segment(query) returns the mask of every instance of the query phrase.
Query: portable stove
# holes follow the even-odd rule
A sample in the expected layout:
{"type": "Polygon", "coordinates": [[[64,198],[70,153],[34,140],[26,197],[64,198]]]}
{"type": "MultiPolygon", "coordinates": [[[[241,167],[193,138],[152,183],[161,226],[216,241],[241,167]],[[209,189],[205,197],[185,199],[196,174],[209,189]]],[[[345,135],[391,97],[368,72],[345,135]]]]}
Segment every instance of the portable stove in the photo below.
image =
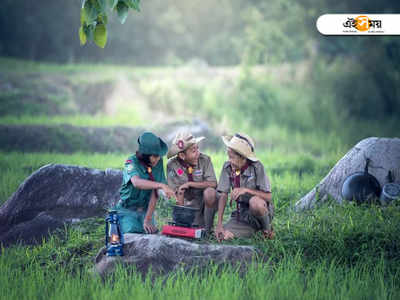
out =
{"type": "Polygon", "coordinates": [[[200,239],[203,235],[204,229],[196,225],[192,225],[195,218],[195,214],[200,210],[196,208],[187,207],[176,205],[174,205],[172,215],[173,221],[168,223],[168,225],[164,225],[161,232],[163,235],[195,239],[200,239]]]}

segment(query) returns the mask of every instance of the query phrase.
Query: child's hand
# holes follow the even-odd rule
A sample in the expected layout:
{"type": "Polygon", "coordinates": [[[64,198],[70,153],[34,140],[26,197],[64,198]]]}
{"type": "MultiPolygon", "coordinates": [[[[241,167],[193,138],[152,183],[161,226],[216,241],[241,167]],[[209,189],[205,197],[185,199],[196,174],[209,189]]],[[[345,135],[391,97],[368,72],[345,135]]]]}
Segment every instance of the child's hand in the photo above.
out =
{"type": "Polygon", "coordinates": [[[150,221],[146,219],[145,219],[143,224],[143,228],[146,233],[149,234],[157,233],[158,229],[152,224],[151,219],[150,221]]]}
{"type": "Polygon", "coordinates": [[[166,195],[168,199],[169,198],[175,198],[175,193],[169,186],[164,184],[162,187],[162,189],[166,195]]]}
{"type": "Polygon", "coordinates": [[[246,188],[234,188],[231,194],[231,196],[232,200],[237,201],[240,196],[246,194],[247,190],[246,188]]]}
{"type": "Polygon", "coordinates": [[[215,230],[215,235],[218,242],[220,242],[224,239],[225,233],[225,232],[222,225],[217,225],[216,229],[215,230]]]}

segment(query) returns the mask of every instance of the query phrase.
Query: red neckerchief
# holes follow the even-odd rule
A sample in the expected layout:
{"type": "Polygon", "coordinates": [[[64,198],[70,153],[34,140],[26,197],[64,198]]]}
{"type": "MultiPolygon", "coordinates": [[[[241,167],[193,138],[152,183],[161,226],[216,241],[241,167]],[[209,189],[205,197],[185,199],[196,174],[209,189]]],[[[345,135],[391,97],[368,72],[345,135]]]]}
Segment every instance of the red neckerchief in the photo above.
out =
{"type": "Polygon", "coordinates": [[[247,161],[246,164],[239,170],[234,171],[231,165],[232,175],[233,184],[234,188],[239,188],[240,186],[240,175],[244,173],[247,168],[248,168],[250,164],[247,161]]]}
{"type": "Polygon", "coordinates": [[[188,181],[194,181],[193,178],[193,167],[188,164],[184,161],[178,157],[178,161],[183,168],[186,169],[188,177],[188,181]]]}
{"type": "MultiPolygon", "coordinates": [[[[149,175],[149,180],[154,181],[155,181],[154,177],[152,173],[152,167],[147,165],[143,162],[139,160],[138,160],[142,166],[144,166],[146,170],[148,175],[149,175]]],[[[158,192],[156,189],[155,192],[156,197],[158,197],[158,192]]]]}
{"type": "MultiPolygon", "coordinates": [[[[247,161],[246,164],[239,170],[234,171],[231,164],[232,176],[233,180],[234,188],[240,188],[240,175],[244,173],[245,170],[249,167],[249,163],[247,161]]],[[[236,201],[237,221],[239,221],[240,215],[240,204],[238,200],[236,201]]],[[[230,200],[230,206],[232,206],[232,197],[230,200]]]]}

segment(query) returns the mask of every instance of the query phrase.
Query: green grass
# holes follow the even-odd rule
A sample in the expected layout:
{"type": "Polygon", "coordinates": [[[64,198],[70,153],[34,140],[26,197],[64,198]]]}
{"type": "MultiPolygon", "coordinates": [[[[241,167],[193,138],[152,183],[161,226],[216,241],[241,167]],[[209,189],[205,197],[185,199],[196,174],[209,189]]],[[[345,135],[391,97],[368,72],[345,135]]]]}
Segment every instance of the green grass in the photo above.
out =
{"type": "Polygon", "coordinates": [[[143,278],[131,268],[118,268],[113,276],[104,281],[90,273],[92,265],[86,257],[94,255],[96,246],[100,247],[100,242],[93,242],[77,231],[67,230],[64,237],[53,236],[49,241],[35,247],[17,247],[5,249],[0,257],[0,283],[3,292],[0,299],[121,299],[125,298],[146,299],[226,299],[396,299],[400,296],[398,270],[387,271],[385,259],[379,256],[375,264],[368,262],[359,262],[349,268],[336,261],[323,258],[306,263],[301,252],[278,259],[278,263],[273,262],[274,257],[272,252],[270,263],[249,266],[248,271],[243,277],[234,269],[228,267],[221,271],[212,266],[203,274],[194,273],[190,274],[180,271],[167,277],[152,279],[148,276],[143,278]]]}
{"type": "Polygon", "coordinates": [[[100,114],[96,115],[58,115],[52,116],[44,115],[32,116],[34,115],[10,116],[0,117],[0,125],[57,125],[66,124],[75,126],[90,127],[99,127],[122,126],[134,127],[143,124],[143,121],[138,114],[131,113],[129,114],[120,114],[117,116],[109,116],[100,114]]]}
{"type": "MultiPolygon", "coordinates": [[[[218,273],[212,266],[206,274],[173,274],[167,278],[141,278],[134,270],[119,268],[115,276],[104,282],[92,275],[93,257],[103,244],[104,221],[101,217],[87,220],[79,224],[61,229],[37,246],[16,245],[0,251],[0,299],[119,299],[124,298],[147,299],[337,299],[400,299],[400,243],[398,236],[400,225],[399,202],[388,208],[371,206],[337,205],[331,202],[309,212],[296,213],[292,210],[294,203],[317,184],[354,143],[366,134],[380,133],[380,127],[369,126],[363,129],[343,122],[332,112],[330,104],[318,109],[326,112],[313,119],[310,112],[313,108],[306,88],[275,81],[268,77],[263,78],[245,77],[237,81],[227,78],[210,79],[195,73],[178,78],[174,68],[135,68],[107,65],[64,65],[36,63],[0,57],[0,68],[9,86],[1,93],[2,109],[1,125],[54,125],[65,124],[96,127],[125,125],[132,126],[143,125],[143,120],[151,120],[161,127],[170,121],[204,118],[218,133],[248,132],[256,141],[256,154],[263,163],[270,178],[276,211],[274,222],[276,239],[266,241],[257,236],[248,240],[235,240],[223,243],[254,245],[270,259],[268,263],[251,267],[245,276],[240,276],[236,270],[228,269],[218,273]],[[111,117],[103,113],[85,114],[78,109],[101,103],[95,102],[104,94],[101,88],[114,87],[120,76],[140,93],[143,112],[121,95],[126,109],[119,110],[111,117]],[[341,126],[352,126],[351,138],[344,143],[340,132],[334,129],[341,126]],[[322,128],[318,118],[333,127],[331,131],[322,128]],[[257,114],[258,125],[252,124],[252,114],[257,114]],[[256,109],[265,102],[272,107],[261,106],[264,110],[256,109]],[[74,96],[64,98],[71,91],[74,96]]],[[[43,153],[0,152],[0,205],[4,203],[27,177],[42,166],[51,163],[69,164],[101,169],[111,168],[120,169],[129,153],[98,154],[89,152],[79,152],[71,154],[43,153]]],[[[168,202],[159,201],[157,208],[157,221],[161,226],[171,214],[168,202]]],[[[226,157],[222,150],[217,152],[204,151],[211,156],[218,177],[226,157]]],[[[225,213],[225,221],[233,208],[228,207],[225,213]]],[[[76,136],[67,139],[72,143],[76,136]]]]}
{"type": "MultiPolygon", "coordinates": [[[[59,73],[72,74],[78,72],[83,72],[103,74],[108,73],[108,76],[115,75],[117,74],[115,72],[132,70],[132,67],[126,66],[122,66],[101,63],[97,64],[63,64],[51,63],[37,62],[26,60],[17,59],[6,57],[0,57],[0,70],[9,72],[18,73],[36,72],[51,73],[59,73]]],[[[144,74],[145,74],[149,71],[154,70],[163,71],[161,70],[166,70],[169,68],[159,67],[161,68],[153,67],[152,68],[146,67],[136,67],[134,68],[144,74]]]]}
{"type": "MultiPolygon", "coordinates": [[[[320,180],[342,154],[333,152],[315,158],[312,154],[277,151],[258,153],[271,179],[276,213],[274,221],[277,238],[268,242],[256,236],[249,240],[234,240],[224,244],[253,244],[270,259],[269,263],[251,267],[245,277],[240,277],[235,270],[227,269],[218,274],[212,267],[206,274],[174,274],[167,278],[159,278],[153,281],[148,278],[142,279],[135,271],[120,268],[113,280],[103,282],[91,274],[94,255],[103,244],[103,234],[104,226],[102,218],[88,220],[80,224],[60,230],[38,246],[14,246],[3,250],[0,256],[0,285],[2,289],[1,299],[102,299],[130,297],[151,299],[180,297],[186,299],[254,299],[262,297],[268,299],[395,299],[400,296],[399,273],[400,265],[398,231],[400,224],[399,205],[387,208],[347,205],[341,206],[330,203],[310,212],[296,213],[291,209],[296,201],[320,180]]],[[[103,154],[77,153],[70,155],[50,153],[22,153],[14,152],[0,154],[0,165],[4,171],[0,177],[2,201],[9,196],[23,179],[41,166],[48,163],[63,163],[103,169],[108,168],[120,168],[127,154],[103,154]]],[[[226,156],[225,152],[210,153],[218,176],[226,156]]],[[[166,222],[168,206],[159,202],[157,220],[160,225],[166,222]]],[[[231,208],[227,208],[225,216],[226,221],[231,208]]]]}

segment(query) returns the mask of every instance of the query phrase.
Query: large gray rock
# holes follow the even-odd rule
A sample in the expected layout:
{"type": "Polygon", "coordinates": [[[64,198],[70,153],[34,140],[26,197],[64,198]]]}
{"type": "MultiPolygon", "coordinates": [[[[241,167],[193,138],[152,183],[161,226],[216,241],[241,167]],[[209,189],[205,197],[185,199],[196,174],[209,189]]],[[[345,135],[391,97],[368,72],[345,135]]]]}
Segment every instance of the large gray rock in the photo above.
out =
{"type": "Polygon", "coordinates": [[[188,271],[194,267],[201,271],[206,268],[212,263],[222,266],[228,265],[235,266],[240,266],[241,270],[245,271],[246,266],[257,258],[261,258],[255,248],[251,246],[239,246],[199,244],[175,238],[167,237],[158,235],[124,234],[125,241],[124,248],[124,256],[107,257],[105,246],[100,250],[95,259],[95,272],[103,277],[110,274],[114,271],[117,264],[120,263],[125,266],[134,266],[137,271],[146,276],[150,269],[154,275],[164,275],[181,269],[188,271]]]}
{"type": "Polygon", "coordinates": [[[388,177],[388,171],[392,172],[395,182],[400,183],[400,138],[381,138],[371,137],[361,141],[352,148],[332,169],[321,182],[295,204],[295,210],[301,210],[313,208],[317,202],[322,203],[326,201],[330,196],[339,203],[343,202],[341,191],[344,180],[353,173],[363,171],[365,167],[367,158],[370,158],[369,173],[376,177],[381,186],[389,182],[388,177]],[[318,191],[318,200],[317,197],[317,189],[318,191]]]}
{"type": "Polygon", "coordinates": [[[6,246],[19,241],[26,243],[33,243],[40,240],[51,231],[68,223],[73,223],[85,218],[105,215],[105,210],[119,200],[119,189],[122,179],[122,171],[108,169],[104,171],[81,167],[56,164],[49,164],[39,169],[26,179],[0,209],[0,243],[6,246]]]}

